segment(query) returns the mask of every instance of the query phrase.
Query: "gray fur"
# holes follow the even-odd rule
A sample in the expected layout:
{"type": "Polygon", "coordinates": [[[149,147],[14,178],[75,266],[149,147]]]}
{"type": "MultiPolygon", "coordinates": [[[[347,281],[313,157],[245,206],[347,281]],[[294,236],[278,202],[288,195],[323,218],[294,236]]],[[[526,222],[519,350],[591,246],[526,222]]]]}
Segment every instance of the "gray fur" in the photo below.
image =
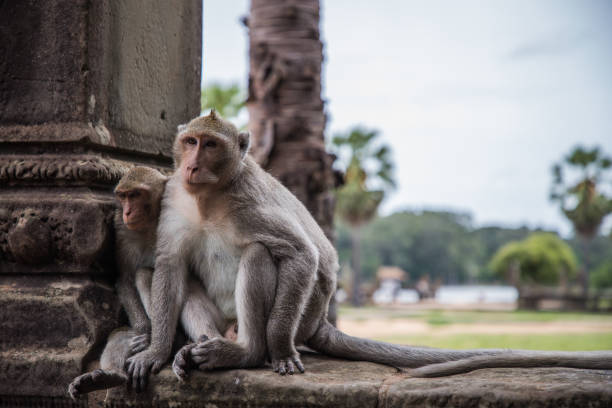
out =
{"type": "MultiPolygon", "coordinates": [[[[72,398],[92,391],[109,388],[125,384],[137,391],[143,390],[146,386],[147,377],[128,375],[124,368],[127,358],[149,347],[151,326],[150,322],[151,306],[158,302],[151,297],[159,209],[159,205],[166,181],[165,177],[153,169],[137,167],[127,173],[118,184],[117,189],[123,192],[144,184],[152,192],[149,206],[152,212],[150,224],[144,230],[134,231],[124,226],[121,209],[116,210],[114,221],[116,233],[116,250],[119,275],[116,287],[120,301],[128,317],[131,328],[122,328],[115,331],[110,335],[100,359],[100,369],[86,373],[74,379],[69,386],[69,393],[72,398]]],[[[180,319],[187,334],[194,341],[205,335],[212,337],[221,336],[220,330],[224,331],[232,322],[224,320],[221,313],[207,297],[200,282],[192,280],[189,285],[180,319]]],[[[175,338],[173,333],[171,341],[175,338]]]]}
{"type": "Polygon", "coordinates": [[[428,365],[411,370],[410,375],[416,377],[437,377],[463,373],[484,368],[506,368],[517,367],[521,368],[536,367],[561,367],[585,369],[612,369],[612,353],[608,351],[590,351],[576,352],[513,350],[507,350],[502,353],[492,356],[479,356],[441,363],[428,365]]]}
{"type": "MultiPolygon", "coordinates": [[[[263,364],[265,349],[275,371],[284,374],[304,370],[294,345],[303,344],[328,355],[411,368],[457,360],[465,372],[485,365],[486,360],[509,365],[502,357],[510,354],[503,350],[447,350],[396,345],[348,336],[328,323],[327,316],[330,299],[336,287],[337,253],[306,208],[279,182],[259,167],[249,155],[243,157],[237,128],[212,113],[192,120],[185,131],[190,136],[177,135],[174,146],[177,170],[169,181],[164,195],[158,233],[157,255],[152,290],[155,302],[151,312],[152,334],[150,348],[130,358],[141,374],[158,370],[170,354],[172,335],[176,327],[190,269],[202,281],[209,297],[229,318],[235,312],[239,323],[238,342],[233,344],[220,338],[205,339],[176,357],[185,369],[187,360],[202,369],[251,367],[263,364]],[[207,148],[202,140],[217,140],[222,146],[207,148]],[[214,178],[199,178],[198,172],[214,174],[214,178]],[[227,307],[228,299],[233,299],[235,307],[227,307]],[[188,165],[181,161],[183,156],[188,157],[188,165]]],[[[539,365],[574,366],[582,354],[549,353],[536,361],[537,352],[511,352],[513,363],[529,365],[534,361],[539,365]]],[[[606,362],[595,366],[592,359],[585,359],[583,367],[612,368],[612,353],[604,352],[598,355],[606,362]]]]}

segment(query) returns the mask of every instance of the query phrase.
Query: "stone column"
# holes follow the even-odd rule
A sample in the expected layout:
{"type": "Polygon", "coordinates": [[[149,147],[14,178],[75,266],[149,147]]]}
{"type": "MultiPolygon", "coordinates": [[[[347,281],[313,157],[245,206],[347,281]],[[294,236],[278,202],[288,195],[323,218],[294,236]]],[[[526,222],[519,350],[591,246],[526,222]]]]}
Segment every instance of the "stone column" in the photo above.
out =
{"type": "Polygon", "coordinates": [[[199,114],[201,58],[201,1],[150,2],[146,0],[112,1],[64,0],[48,1],[6,0],[0,4],[0,404],[48,405],[66,397],[67,384],[97,358],[109,332],[119,324],[119,307],[111,285],[115,274],[113,247],[112,213],[115,205],[111,190],[127,168],[135,164],[147,165],[163,169],[171,169],[171,146],[176,126],[199,114]]]}

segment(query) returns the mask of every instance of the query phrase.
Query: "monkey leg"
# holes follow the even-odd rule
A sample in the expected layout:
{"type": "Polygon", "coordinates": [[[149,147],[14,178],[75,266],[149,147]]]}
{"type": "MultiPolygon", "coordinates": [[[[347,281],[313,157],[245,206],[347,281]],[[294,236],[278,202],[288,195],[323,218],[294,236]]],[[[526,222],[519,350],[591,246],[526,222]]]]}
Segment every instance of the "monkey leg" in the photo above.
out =
{"type": "Polygon", "coordinates": [[[126,384],[128,379],[123,369],[123,365],[129,353],[130,341],[135,333],[127,328],[122,328],[115,331],[110,335],[100,359],[100,364],[101,368],[81,375],[75,378],[70,384],[68,388],[69,395],[74,399],[81,395],[98,390],[106,389],[126,384]]]}
{"type": "Polygon", "coordinates": [[[180,349],[175,355],[172,366],[173,371],[178,378],[182,381],[186,379],[189,370],[198,366],[193,361],[191,357],[191,352],[197,343],[201,343],[211,338],[222,337],[219,328],[225,329],[226,323],[221,311],[217,307],[208,297],[201,283],[194,279],[190,278],[188,285],[187,294],[181,313],[180,319],[184,329],[190,339],[196,343],[187,344],[180,349]]]}
{"type": "Polygon", "coordinates": [[[304,367],[295,346],[295,342],[299,327],[304,325],[311,318],[305,315],[308,301],[312,295],[317,276],[318,252],[312,244],[305,242],[293,244],[300,249],[278,262],[277,288],[274,300],[274,304],[267,322],[266,333],[266,339],[273,370],[281,375],[294,374],[296,366],[300,372],[304,372],[304,367]]]}
{"type": "Polygon", "coordinates": [[[335,272],[332,265],[321,265],[317,275],[317,280],[314,286],[306,307],[306,310],[300,324],[296,338],[296,344],[305,344],[317,331],[322,321],[327,321],[327,314],[331,298],[333,295],[336,287],[335,272]]]}
{"type": "Polygon", "coordinates": [[[199,343],[191,349],[191,357],[201,370],[208,370],[218,368],[240,368],[260,366],[264,364],[267,356],[266,339],[266,324],[274,299],[276,287],[276,268],[268,251],[263,245],[256,243],[246,248],[241,258],[236,285],[235,296],[239,330],[236,343],[221,337],[213,338],[207,341],[199,343]]]}
{"type": "Polygon", "coordinates": [[[206,336],[209,338],[222,337],[221,330],[224,331],[227,324],[223,314],[207,295],[201,282],[190,277],[187,287],[187,295],[183,307],[181,311],[180,320],[187,335],[193,341],[197,341],[202,336],[206,336]]]}

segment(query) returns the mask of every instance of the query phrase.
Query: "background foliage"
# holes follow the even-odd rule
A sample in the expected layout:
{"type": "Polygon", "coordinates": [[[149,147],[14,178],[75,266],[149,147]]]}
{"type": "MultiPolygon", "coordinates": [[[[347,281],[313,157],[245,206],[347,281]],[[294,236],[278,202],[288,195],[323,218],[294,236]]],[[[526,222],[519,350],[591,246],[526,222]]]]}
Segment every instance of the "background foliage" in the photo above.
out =
{"type": "MultiPolygon", "coordinates": [[[[403,211],[383,217],[375,217],[372,222],[362,227],[361,240],[361,266],[364,280],[374,281],[376,269],[381,265],[397,265],[409,273],[409,280],[412,284],[427,273],[432,281],[439,280],[445,284],[488,282],[505,282],[505,278],[496,274],[489,263],[496,252],[503,246],[513,241],[520,241],[535,233],[546,232],[554,237],[558,237],[557,233],[526,228],[506,228],[494,226],[474,229],[470,214],[439,211],[403,211]]],[[[594,268],[591,286],[612,285],[612,245],[612,240],[604,236],[598,236],[593,239],[590,249],[590,261],[594,268]]],[[[348,263],[350,258],[350,234],[347,226],[338,220],[336,245],[342,265],[348,263]]],[[[569,240],[561,240],[569,245],[579,265],[583,262],[579,248],[582,242],[576,238],[569,240]]],[[[571,258],[566,247],[563,256],[571,258]]]]}

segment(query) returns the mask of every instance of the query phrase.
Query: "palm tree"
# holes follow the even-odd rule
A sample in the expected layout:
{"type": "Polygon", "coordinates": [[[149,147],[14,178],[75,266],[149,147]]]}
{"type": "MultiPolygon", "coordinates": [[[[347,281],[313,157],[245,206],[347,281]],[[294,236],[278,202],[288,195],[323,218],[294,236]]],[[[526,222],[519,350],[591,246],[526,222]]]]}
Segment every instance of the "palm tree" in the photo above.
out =
{"type": "Polygon", "coordinates": [[[350,227],[351,239],[352,299],[352,303],[358,307],[361,303],[359,290],[361,277],[360,253],[360,235],[361,227],[375,216],[385,194],[385,189],[392,188],[396,185],[393,178],[393,165],[390,158],[390,150],[387,145],[375,143],[379,134],[378,131],[355,127],[347,133],[334,136],[332,142],[336,149],[341,160],[345,155],[345,184],[336,191],[336,212],[350,227]]]}
{"type": "Polygon", "coordinates": [[[325,151],[324,134],[325,121],[324,106],[321,96],[321,69],[323,58],[323,47],[319,35],[319,0],[294,0],[290,1],[264,0],[250,0],[250,15],[243,21],[249,30],[249,83],[247,104],[252,145],[251,152],[256,161],[277,178],[301,200],[331,239],[333,228],[333,206],[332,191],[335,185],[335,177],[332,169],[333,157],[325,151]]]}
{"type": "MultiPolygon", "coordinates": [[[[334,190],[337,178],[332,168],[334,157],[326,152],[324,138],[325,121],[324,105],[321,95],[321,73],[323,57],[323,46],[319,34],[319,0],[250,0],[250,15],[243,20],[249,31],[249,80],[247,106],[249,113],[248,127],[251,134],[251,156],[297,196],[310,212],[329,238],[333,240],[334,190]]],[[[332,324],[336,321],[333,298],[328,317],[332,324]]]]}
{"type": "Polygon", "coordinates": [[[588,296],[589,270],[589,247],[592,239],[597,233],[605,217],[612,212],[612,200],[597,190],[601,181],[603,172],[609,169],[612,165],[611,159],[607,157],[596,147],[590,150],[578,146],[566,157],[562,163],[553,165],[553,186],[551,194],[551,200],[559,202],[561,210],[573,225],[575,232],[582,240],[583,264],[580,275],[580,280],[584,297],[588,296]],[[580,175],[574,183],[566,185],[564,181],[564,165],[572,169],[577,169],[580,175]]]}

